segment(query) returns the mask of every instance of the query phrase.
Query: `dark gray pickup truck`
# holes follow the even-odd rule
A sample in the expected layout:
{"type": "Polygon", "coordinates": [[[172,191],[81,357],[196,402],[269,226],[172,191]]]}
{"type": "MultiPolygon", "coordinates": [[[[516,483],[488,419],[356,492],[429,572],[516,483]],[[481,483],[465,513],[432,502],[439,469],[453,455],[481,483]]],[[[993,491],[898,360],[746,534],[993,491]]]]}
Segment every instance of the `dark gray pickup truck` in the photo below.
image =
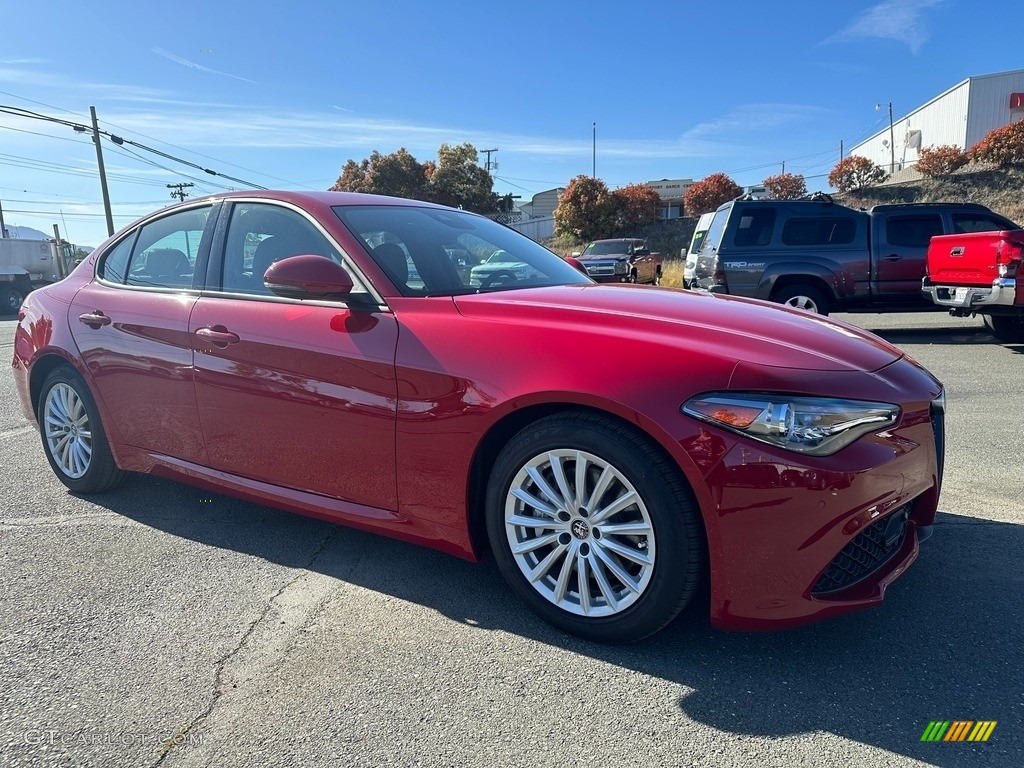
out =
{"type": "Polygon", "coordinates": [[[782,201],[740,198],[721,205],[715,214],[698,255],[693,287],[699,290],[770,300],[827,315],[831,311],[911,311],[936,309],[920,290],[929,242],[933,235],[1012,229],[1017,225],[980,204],[946,203],[877,205],[869,210],[848,208],[819,193],[806,199],[782,201]]]}

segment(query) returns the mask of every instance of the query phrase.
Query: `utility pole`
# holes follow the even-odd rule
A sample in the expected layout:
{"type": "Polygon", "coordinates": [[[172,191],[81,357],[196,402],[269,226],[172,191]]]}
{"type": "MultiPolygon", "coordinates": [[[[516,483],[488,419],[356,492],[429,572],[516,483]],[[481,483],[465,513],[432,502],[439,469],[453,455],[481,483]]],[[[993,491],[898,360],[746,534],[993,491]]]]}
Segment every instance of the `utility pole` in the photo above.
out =
{"type": "Polygon", "coordinates": [[[90,106],[93,137],[96,150],[106,222],[109,236],[114,235],[114,229],[108,187],[106,178],[99,132],[95,106],[90,106]]]}
{"type": "Polygon", "coordinates": [[[0,237],[5,239],[9,237],[9,233],[4,222],[2,206],[2,202],[0,202],[0,237]]]}
{"type": "Polygon", "coordinates": [[[184,189],[194,187],[194,183],[178,183],[176,184],[165,184],[166,187],[173,190],[170,194],[171,198],[176,198],[182,202],[188,196],[184,189]]]}
{"type": "Polygon", "coordinates": [[[592,174],[592,178],[596,179],[596,120],[593,124],[593,157],[592,174]]]}
{"type": "Polygon", "coordinates": [[[492,149],[480,150],[488,156],[485,163],[485,170],[489,171],[493,169],[495,170],[499,167],[496,161],[492,163],[491,158],[492,153],[499,151],[497,148],[492,149]]]}
{"type": "Polygon", "coordinates": [[[844,158],[844,143],[842,139],[840,142],[840,162],[842,162],[844,158]]]}
{"type": "Polygon", "coordinates": [[[782,169],[781,171],[782,175],[785,175],[785,161],[782,161],[782,169]]]}

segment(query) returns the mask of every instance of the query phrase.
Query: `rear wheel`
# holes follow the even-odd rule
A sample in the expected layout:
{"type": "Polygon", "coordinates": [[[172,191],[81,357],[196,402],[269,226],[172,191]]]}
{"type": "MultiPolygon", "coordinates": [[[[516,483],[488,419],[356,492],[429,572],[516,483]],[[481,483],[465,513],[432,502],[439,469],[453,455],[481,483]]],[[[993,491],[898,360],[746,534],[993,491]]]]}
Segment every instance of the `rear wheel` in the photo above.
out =
{"type": "Polygon", "coordinates": [[[1024,315],[991,315],[987,319],[992,330],[993,335],[1002,342],[1009,343],[1024,343],[1024,315]]]}
{"type": "Polygon", "coordinates": [[[568,632],[602,642],[630,642],[659,631],[684,609],[701,583],[705,559],[703,531],[694,502],[678,468],[640,433],[599,414],[566,413],[545,418],[523,429],[501,452],[493,469],[487,491],[487,532],[500,572],[520,597],[545,620],[568,632]]]}
{"type": "Polygon", "coordinates": [[[45,453],[55,475],[71,490],[82,493],[96,493],[111,489],[122,483],[127,474],[116,466],[103,429],[95,402],[85,383],[75,370],[66,365],[61,365],[49,374],[43,384],[38,405],[38,417],[40,433],[45,453]]]}
{"type": "Polygon", "coordinates": [[[773,295],[772,300],[778,303],[797,308],[822,315],[828,315],[830,310],[829,300],[819,289],[805,284],[785,286],[780,289],[773,295]]]}
{"type": "Polygon", "coordinates": [[[661,284],[662,274],[660,265],[656,270],[652,283],[653,285],[658,286],[661,284]]]}

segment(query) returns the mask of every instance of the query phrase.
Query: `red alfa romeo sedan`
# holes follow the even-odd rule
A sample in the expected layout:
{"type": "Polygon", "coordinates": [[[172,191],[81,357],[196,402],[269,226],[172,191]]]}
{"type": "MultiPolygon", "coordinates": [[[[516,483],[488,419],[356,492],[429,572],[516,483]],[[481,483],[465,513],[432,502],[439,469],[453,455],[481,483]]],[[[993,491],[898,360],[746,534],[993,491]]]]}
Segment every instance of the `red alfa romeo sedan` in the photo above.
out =
{"type": "Polygon", "coordinates": [[[707,592],[714,626],[743,630],[781,628],[874,605],[915,558],[934,521],[942,474],[944,394],[940,383],[900,350],[848,324],[763,302],[636,285],[599,285],[542,246],[485,217],[422,202],[345,193],[246,192],[184,202],[143,218],[100,245],[66,280],[30,294],[19,313],[13,364],[23,412],[39,426],[43,449],[58,479],[78,494],[108,491],[132,472],[157,474],[237,497],[419,543],[474,561],[489,549],[512,589],[541,617],[568,632],[608,643],[634,640],[664,628],[698,593],[707,592]],[[471,282],[468,267],[497,253],[528,268],[494,272],[471,282]]]}

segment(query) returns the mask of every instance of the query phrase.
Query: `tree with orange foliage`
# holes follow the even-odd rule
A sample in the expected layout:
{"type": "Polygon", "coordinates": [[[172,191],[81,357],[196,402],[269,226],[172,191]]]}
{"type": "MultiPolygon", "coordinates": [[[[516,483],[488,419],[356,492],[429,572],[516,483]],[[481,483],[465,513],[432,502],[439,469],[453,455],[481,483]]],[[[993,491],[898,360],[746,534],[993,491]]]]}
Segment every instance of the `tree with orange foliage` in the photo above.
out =
{"type": "Polygon", "coordinates": [[[714,211],[722,204],[743,194],[742,188],[732,179],[724,173],[715,173],[692,185],[687,190],[684,197],[684,207],[686,212],[690,217],[714,211]]]}
{"type": "Polygon", "coordinates": [[[851,155],[841,161],[833,168],[828,177],[828,183],[841,192],[860,190],[878,183],[887,177],[885,170],[880,167],[868,158],[857,155],[851,155]]]}
{"type": "Polygon", "coordinates": [[[781,173],[764,179],[762,183],[771,199],[782,200],[796,199],[806,194],[807,190],[804,176],[800,174],[781,173]]]}
{"type": "Polygon", "coordinates": [[[655,221],[662,206],[661,199],[656,190],[647,184],[630,184],[615,190],[612,195],[617,204],[617,222],[619,227],[625,229],[634,229],[651,223],[655,221]]]}

